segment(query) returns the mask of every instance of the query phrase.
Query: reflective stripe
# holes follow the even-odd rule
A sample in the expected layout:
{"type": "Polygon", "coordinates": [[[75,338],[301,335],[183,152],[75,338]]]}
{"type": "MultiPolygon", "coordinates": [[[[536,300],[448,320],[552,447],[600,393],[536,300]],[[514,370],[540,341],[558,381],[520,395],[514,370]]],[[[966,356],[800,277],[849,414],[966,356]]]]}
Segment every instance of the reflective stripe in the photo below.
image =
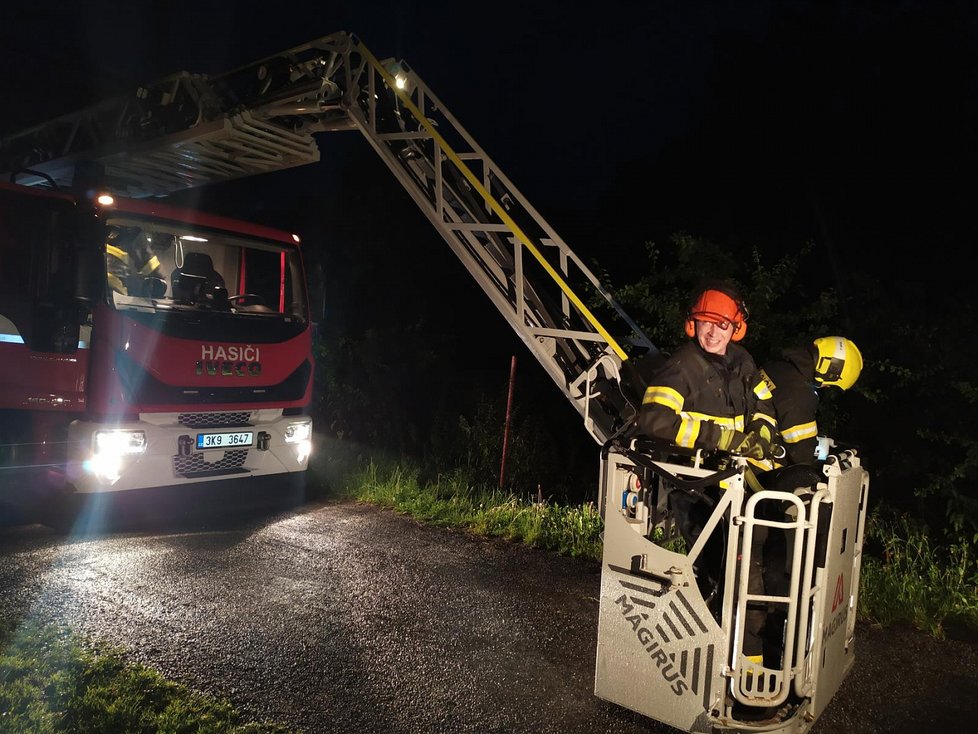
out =
{"type": "Polygon", "coordinates": [[[160,262],[157,256],[154,255],[139,271],[139,275],[143,276],[147,276],[155,270],[160,267],[160,262]]]}
{"type": "Polygon", "coordinates": [[[24,340],[13,321],[6,317],[0,314],[0,342],[6,343],[23,344],[24,340]]]}
{"type": "MultiPolygon", "coordinates": [[[[17,344],[25,344],[24,339],[14,323],[8,318],[0,314],[0,343],[17,344]]],[[[87,349],[90,343],[92,328],[87,325],[80,326],[80,334],[78,344],[78,349],[87,349]]]]}
{"type": "Polygon", "coordinates": [[[113,273],[109,272],[107,275],[107,279],[110,286],[113,290],[124,295],[127,294],[127,290],[123,282],[120,277],[113,273]]]}
{"type": "Polygon", "coordinates": [[[747,457],[747,461],[752,465],[764,471],[769,471],[773,469],[777,466],[773,461],[768,459],[758,460],[751,457],[747,457]]]}
{"type": "Polygon", "coordinates": [[[696,412],[688,412],[683,414],[684,417],[688,417],[697,421],[710,421],[723,428],[738,430],[743,430],[745,425],[743,416],[727,417],[722,417],[696,412]]]}
{"type": "Polygon", "coordinates": [[[120,260],[124,263],[128,265],[129,259],[129,255],[122,249],[111,244],[106,243],[106,253],[120,260]]]}
{"type": "Polygon", "coordinates": [[[643,404],[649,404],[654,403],[662,405],[678,413],[682,410],[684,399],[680,393],[672,388],[661,386],[649,386],[646,391],[643,400],[643,404]]]}
{"type": "Polygon", "coordinates": [[[813,438],[817,436],[817,425],[815,421],[797,425],[782,431],[782,436],[787,443],[796,443],[809,438],[813,438]]]}
{"type": "Polygon", "coordinates": [[[695,442],[698,437],[700,429],[700,421],[687,417],[687,414],[683,414],[683,419],[677,433],[675,443],[679,446],[685,448],[695,448],[695,442]]]}
{"type": "MultiPolygon", "coordinates": [[[[0,334],[0,343],[20,344],[22,345],[25,343],[23,337],[18,334],[0,334]]],[[[89,342],[86,340],[79,340],[77,347],[79,349],[89,349],[89,342]]]]}
{"type": "Polygon", "coordinates": [[[756,396],[761,400],[767,400],[772,399],[773,395],[765,382],[762,381],[756,385],[753,391],[756,396]]]}
{"type": "MultiPolygon", "coordinates": [[[[643,405],[654,404],[660,405],[673,411],[679,415],[681,422],[673,442],[678,446],[684,448],[694,448],[701,430],[701,424],[706,421],[711,422],[722,428],[743,431],[745,424],[744,416],[740,415],[731,417],[717,416],[698,412],[681,410],[684,403],[684,398],[677,390],[664,386],[649,386],[646,391],[643,398],[643,405]]],[[[774,426],[773,420],[763,416],[767,420],[774,426]]]]}

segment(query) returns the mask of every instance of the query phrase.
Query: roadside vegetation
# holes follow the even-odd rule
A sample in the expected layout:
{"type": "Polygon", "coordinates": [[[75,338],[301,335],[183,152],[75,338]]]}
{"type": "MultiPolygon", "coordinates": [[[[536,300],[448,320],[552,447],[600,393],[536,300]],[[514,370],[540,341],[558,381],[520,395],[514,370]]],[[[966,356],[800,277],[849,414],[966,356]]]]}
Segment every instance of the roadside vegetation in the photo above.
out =
{"type": "Polygon", "coordinates": [[[109,731],[131,734],[288,734],[289,730],[278,725],[250,722],[227,702],[202,695],[169,681],[150,669],[129,663],[116,651],[89,647],[66,631],[30,622],[15,624],[8,619],[0,633],[0,730],[6,734],[104,734],[109,731]]]}
{"type": "MultiPolygon", "coordinates": [[[[420,472],[400,462],[382,466],[369,461],[364,468],[349,475],[339,492],[342,496],[390,509],[434,525],[461,529],[480,535],[503,538],[563,554],[601,562],[603,522],[594,503],[561,504],[478,485],[464,469],[426,481],[420,478],[420,472]]],[[[881,626],[898,623],[909,624],[940,639],[950,634],[974,637],[978,632],[978,546],[966,539],[950,544],[936,543],[927,527],[909,516],[878,505],[868,518],[861,576],[858,618],[865,622],[881,626]]]]}
{"type": "Polygon", "coordinates": [[[862,566],[859,612],[861,617],[873,623],[885,625],[897,622],[907,623],[941,638],[948,634],[974,637],[978,632],[978,547],[966,537],[947,543],[937,543],[925,524],[904,513],[900,514],[884,507],[878,507],[867,520],[867,549],[862,566]]]}
{"type": "Polygon", "coordinates": [[[517,497],[513,494],[474,484],[465,471],[459,470],[426,483],[420,480],[417,469],[405,469],[403,465],[391,465],[385,469],[371,462],[366,468],[349,479],[346,494],[356,499],[407,514],[421,521],[439,526],[462,529],[484,536],[499,537],[571,556],[595,560],[600,559],[602,522],[595,503],[569,506],[517,497]]]}

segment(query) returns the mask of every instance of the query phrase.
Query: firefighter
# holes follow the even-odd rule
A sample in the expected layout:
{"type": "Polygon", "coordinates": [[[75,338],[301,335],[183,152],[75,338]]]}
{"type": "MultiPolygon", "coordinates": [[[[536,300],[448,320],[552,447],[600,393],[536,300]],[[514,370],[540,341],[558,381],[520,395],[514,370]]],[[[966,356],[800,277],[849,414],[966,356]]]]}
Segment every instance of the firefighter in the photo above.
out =
{"type": "Polygon", "coordinates": [[[112,290],[123,295],[146,295],[144,284],[147,278],[164,279],[160,260],[144,237],[138,236],[139,228],[111,228],[106,244],[106,260],[107,280],[112,290]]]}
{"type": "Polygon", "coordinates": [[[638,420],[639,432],[686,449],[718,450],[745,455],[758,463],[769,459],[775,422],[768,389],[747,350],[739,344],[746,333],[748,313],[744,304],[735,290],[724,284],[700,288],[687,311],[685,331],[691,340],[678,349],[656,372],[646,389],[638,420]]]}
{"type": "MultiPolygon", "coordinates": [[[[772,395],[772,404],[777,424],[775,442],[786,450],[786,456],[778,461],[775,469],[758,477],[765,489],[792,493],[814,487],[823,477],[818,466],[816,452],[818,445],[818,429],[816,419],[819,390],[827,387],[850,388],[859,377],[863,363],[860,351],[850,339],[837,336],[820,337],[803,346],[784,349],[781,359],[766,364],[760,373],[772,395]]],[[[790,577],[787,571],[787,537],[783,530],[770,528],[754,535],[751,557],[752,565],[751,586],[773,595],[784,596],[789,593],[790,577]],[[763,587],[757,587],[754,575],[756,562],[761,566],[763,587]]],[[[769,621],[768,649],[776,660],[782,653],[781,640],[777,632],[784,615],[779,612],[773,625],[769,621]]],[[[783,516],[770,519],[784,520],[783,516]]]]}
{"type": "MultiPolygon", "coordinates": [[[[763,468],[768,468],[773,451],[771,443],[775,425],[770,393],[748,351],[739,344],[746,334],[748,312],[738,292],[724,283],[700,288],[687,311],[684,330],[691,340],[678,349],[653,376],[646,390],[638,420],[638,432],[686,449],[718,450],[742,455],[763,468]]],[[[674,492],[669,495],[680,528],[688,544],[694,542],[702,527],[704,509],[682,493],[674,492]]],[[[753,607],[747,611],[744,653],[754,664],[762,662],[763,646],[761,634],[767,615],[763,609],[753,607]]],[[[759,537],[752,555],[749,589],[752,593],[763,593],[761,546],[764,538],[759,537]]],[[[703,587],[719,584],[719,556],[697,563],[696,571],[703,587]]]]}
{"type": "Polygon", "coordinates": [[[816,418],[819,389],[834,386],[846,391],[855,383],[861,372],[863,362],[861,352],[851,340],[838,336],[829,336],[816,339],[804,346],[783,350],[781,359],[764,365],[762,376],[771,392],[779,439],[787,453],[785,464],[814,464],[818,445],[818,428],[816,418]]]}

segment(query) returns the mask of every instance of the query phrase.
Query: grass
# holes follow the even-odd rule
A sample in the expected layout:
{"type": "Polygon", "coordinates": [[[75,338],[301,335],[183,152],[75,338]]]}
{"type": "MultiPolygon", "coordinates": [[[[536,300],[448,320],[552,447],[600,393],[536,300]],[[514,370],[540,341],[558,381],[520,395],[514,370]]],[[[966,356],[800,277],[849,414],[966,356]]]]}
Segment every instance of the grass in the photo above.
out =
{"type": "Polygon", "coordinates": [[[599,560],[601,556],[601,533],[603,526],[597,507],[592,502],[574,507],[519,499],[514,495],[474,485],[462,471],[440,477],[437,482],[425,483],[419,481],[417,472],[398,465],[382,468],[371,462],[365,469],[352,475],[346,482],[344,495],[407,514],[421,521],[440,526],[464,529],[480,535],[500,537],[571,556],[599,560]]]}
{"type": "Polygon", "coordinates": [[[0,636],[0,728],[5,734],[51,734],[65,732],[76,734],[103,734],[110,732],[161,734],[285,734],[290,730],[280,726],[248,721],[227,702],[202,695],[165,679],[151,669],[125,662],[118,651],[90,648],[66,631],[27,622],[19,625],[8,624],[0,636]]]}
{"type": "Polygon", "coordinates": [[[870,550],[864,557],[861,573],[860,616],[880,626],[898,622],[910,624],[939,638],[945,637],[949,629],[978,631],[978,567],[975,544],[966,539],[939,545],[924,525],[909,516],[878,509],[868,518],[866,535],[870,550]]]}

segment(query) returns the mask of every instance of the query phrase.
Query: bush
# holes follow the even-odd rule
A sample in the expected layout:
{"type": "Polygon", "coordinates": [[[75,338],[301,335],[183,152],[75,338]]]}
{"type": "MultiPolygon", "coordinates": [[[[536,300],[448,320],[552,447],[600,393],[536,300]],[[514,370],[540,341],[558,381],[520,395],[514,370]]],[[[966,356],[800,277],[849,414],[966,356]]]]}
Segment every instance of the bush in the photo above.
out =
{"type": "Polygon", "coordinates": [[[905,621],[940,638],[946,634],[947,627],[961,625],[978,630],[978,566],[975,546],[966,540],[947,544],[935,544],[926,525],[904,513],[899,514],[886,508],[876,508],[867,522],[867,550],[862,564],[859,605],[860,616],[882,625],[905,621]]]}

